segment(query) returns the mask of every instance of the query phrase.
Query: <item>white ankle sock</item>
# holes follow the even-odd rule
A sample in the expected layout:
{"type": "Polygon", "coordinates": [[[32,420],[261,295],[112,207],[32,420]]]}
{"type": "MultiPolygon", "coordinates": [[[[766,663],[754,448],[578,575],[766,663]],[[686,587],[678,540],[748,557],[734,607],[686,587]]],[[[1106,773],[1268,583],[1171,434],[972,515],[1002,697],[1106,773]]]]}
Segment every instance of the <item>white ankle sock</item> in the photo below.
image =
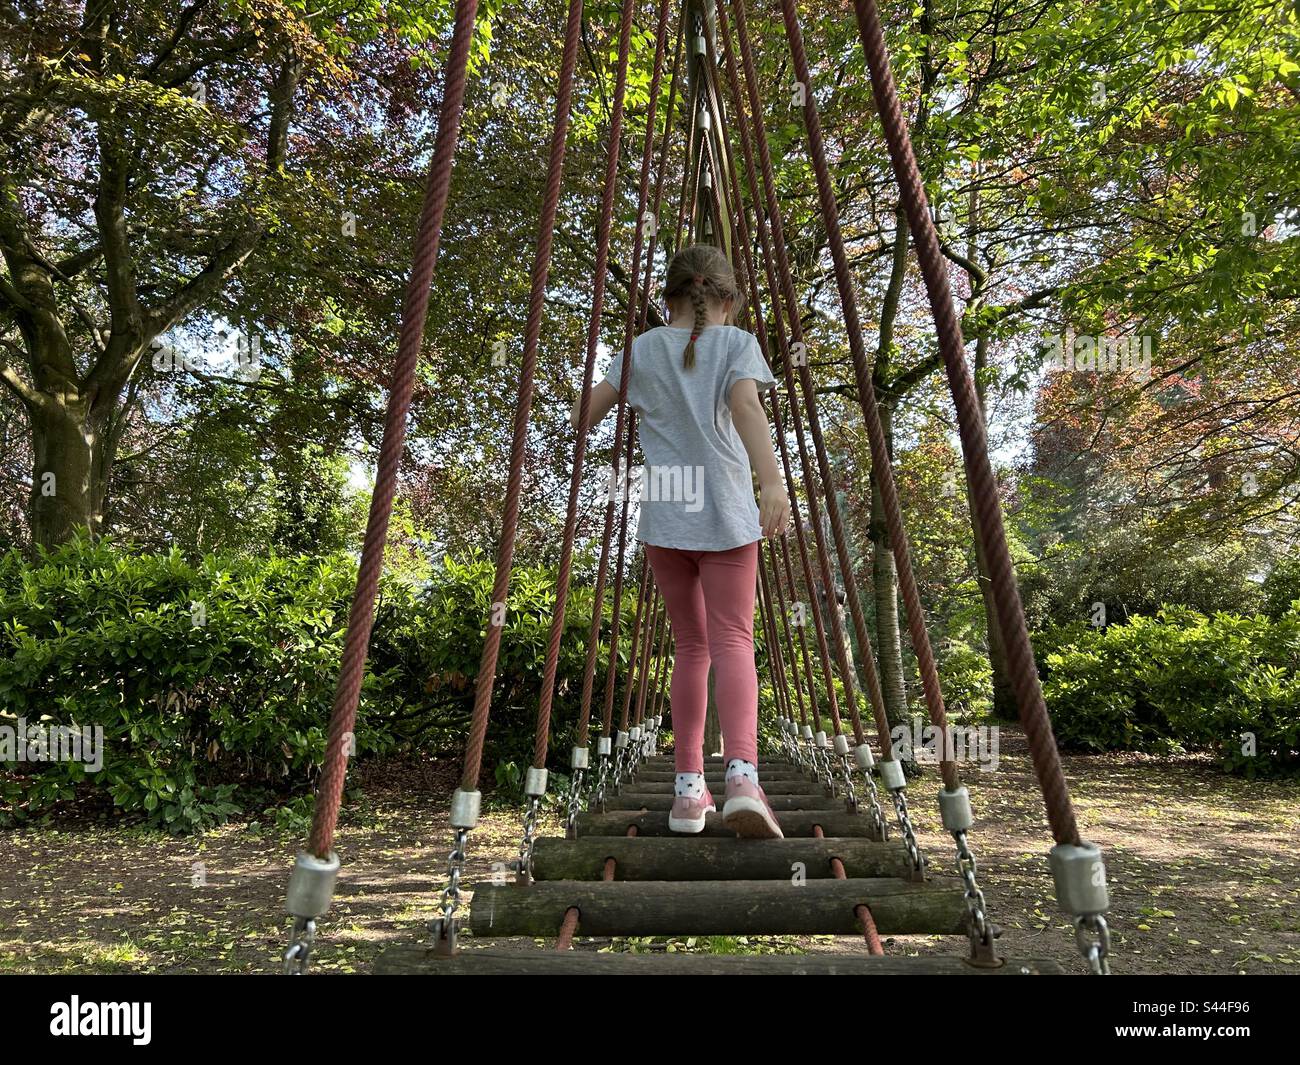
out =
{"type": "Polygon", "coordinates": [[[759,781],[756,764],[740,759],[732,759],[727,763],[726,780],[739,776],[747,777],[754,785],[758,785],[759,781]]]}
{"type": "Polygon", "coordinates": [[[702,798],[705,792],[705,779],[703,773],[691,773],[677,773],[675,778],[674,793],[676,797],[686,797],[696,799],[702,798]]]}

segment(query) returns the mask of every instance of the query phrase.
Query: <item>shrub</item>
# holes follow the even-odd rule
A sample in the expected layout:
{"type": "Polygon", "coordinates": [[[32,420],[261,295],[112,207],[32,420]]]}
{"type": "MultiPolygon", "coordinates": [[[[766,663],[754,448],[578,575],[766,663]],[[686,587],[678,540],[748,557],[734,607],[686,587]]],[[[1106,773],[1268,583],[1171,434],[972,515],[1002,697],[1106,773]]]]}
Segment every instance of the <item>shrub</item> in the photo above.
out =
{"type": "MultiPolygon", "coordinates": [[[[0,558],[0,724],[11,728],[20,720],[103,729],[103,769],[91,774],[79,761],[19,762],[0,781],[0,818],[27,817],[87,790],[109,797],[114,807],[175,831],[190,831],[255,805],[308,792],[321,766],[356,564],[343,556],[256,559],[210,556],[191,563],[178,554],[139,555],[107,543],[76,540],[44,556],[33,566],[14,553],[0,558]]],[[[491,562],[449,560],[423,588],[394,579],[383,582],[355,732],[355,752],[362,756],[401,750],[442,751],[460,742],[468,725],[492,582],[491,562]]],[[[533,719],[554,595],[553,573],[520,567],[513,582],[494,697],[488,761],[531,747],[533,719]]],[[[577,588],[566,611],[554,721],[574,720],[589,623],[590,591],[577,588]]]]}
{"type": "Polygon", "coordinates": [[[1249,775],[1297,768],[1300,743],[1300,612],[1293,610],[1276,619],[1220,613],[1209,617],[1189,610],[1168,608],[1153,618],[1138,616],[1099,631],[1080,626],[1044,641],[1055,647],[1042,656],[1045,669],[1044,690],[1058,739],[1063,746],[1094,750],[1168,751],[1182,748],[1216,750],[1228,770],[1249,775]]]}
{"type": "Polygon", "coordinates": [[[1271,618],[1278,619],[1291,610],[1294,604],[1300,603],[1300,550],[1293,550],[1290,554],[1280,558],[1269,572],[1262,585],[1262,592],[1264,600],[1263,612],[1271,618]]]}

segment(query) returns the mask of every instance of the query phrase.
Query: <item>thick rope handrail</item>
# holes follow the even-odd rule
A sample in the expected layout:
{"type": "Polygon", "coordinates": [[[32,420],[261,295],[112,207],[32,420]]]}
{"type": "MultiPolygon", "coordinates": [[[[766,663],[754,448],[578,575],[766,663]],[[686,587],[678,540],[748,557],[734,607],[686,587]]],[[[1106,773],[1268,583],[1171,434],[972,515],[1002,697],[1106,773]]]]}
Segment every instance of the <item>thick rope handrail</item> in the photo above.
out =
{"type": "MultiPolygon", "coordinates": [[[[536,769],[545,769],[549,742],[550,721],[568,598],[574,542],[588,435],[586,431],[592,390],[592,379],[600,336],[607,276],[612,220],[619,165],[634,0],[622,0],[614,93],[607,137],[607,154],[602,196],[597,219],[597,244],[592,276],[592,304],[588,324],[578,420],[560,558],[557,573],[555,598],[544,663],[542,683],[536,717],[533,764],[536,769]]],[[[667,0],[663,4],[666,18],[667,0]]]]}
{"type": "Polygon", "coordinates": [[[476,791],[479,778],[504,621],[504,614],[510,583],[522,485],[523,463],[534,388],[541,324],[569,126],[574,76],[582,19],[583,0],[570,0],[546,179],[531,278],[530,297],[512,438],[507,486],[489,619],[476,682],[474,708],[466,751],[461,786],[464,791],[476,791]]]}
{"type": "Polygon", "coordinates": [[[346,633],[339,678],[332,707],[324,761],[311,828],[309,850],[323,860],[331,850],[341,803],[349,754],[374,617],[374,611],[412,395],[460,127],[467,65],[479,0],[458,0],[453,31],[445,68],[443,96],[416,237],[413,266],[406,289],[398,353],[393,368],[375,482],[346,633]]]}
{"type": "Polygon", "coordinates": [[[764,639],[772,676],[772,685],[779,716],[793,720],[793,705],[777,623],[771,585],[760,544],[758,561],[759,589],[759,601],[764,631],[764,639]]]}
{"type": "Polygon", "coordinates": [[[971,498],[989,562],[990,577],[1022,726],[1026,733],[1053,836],[1058,843],[1080,844],[1077,822],[1044,701],[1002,520],[1000,497],[988,453],[987,434],[964,349],[961,327],[954,310],[946,266],[930,216],[926,195],[894,83],[890,59],[874,0],[853,0],[859,32],[892,165],[915,244],[958,417],[959,432],[971,498]]]}

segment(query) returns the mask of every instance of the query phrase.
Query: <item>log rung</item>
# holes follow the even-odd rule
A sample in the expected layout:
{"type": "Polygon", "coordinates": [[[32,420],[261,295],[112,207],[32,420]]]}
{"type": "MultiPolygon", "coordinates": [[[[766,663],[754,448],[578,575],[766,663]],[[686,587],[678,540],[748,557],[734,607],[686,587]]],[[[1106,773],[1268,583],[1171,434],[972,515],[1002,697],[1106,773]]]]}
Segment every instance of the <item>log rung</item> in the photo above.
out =
{"type": "MultiPolygon", "coordinates": [[[[785,837],[810,837],[814,835],[814,826],[821,826],[824,836],[831,837],[875,838],[872,821],[861,813],[853,814],[842,810],[822,811],[776,811],[777,820],[785,837]]],[[[661,836],[681,836],[668,830],[668,811],[610,811],[602,813],[588,811],[579,814],[577,821],[577,836],[625,836],[629,828],[635,827],[638,835],[661,836]]],[[[735,838],[735,833],[724,826],[720,813],[707,814],[704,832],[694,836],[735,838]]]]}
{"type": "Polygon", "coordinates": [[[857,879],[757,880],[693,882],[651,881],[538,881],[528,885],[476,885],[470,909],[470,926],[475,936],[555,936],[568,909],[579,909],[578,936],[855,934],[860,931],[855,906],[868,904],[880,935],[963,934],[968,918],[962,887],[956,878],[911,883],[892,878],[861,878],[857,879]]]}
{"type": "MultiPolygon", "coordinates": [[[[778,795],[797,795],[824,796],[830,793],[824,784],[809,780],[764,781],[763,789],[769,798],[778,795]]],[[[621,795],[671,795],[673,791],[673,783],[669,781],[658,782],[634,780],[625,783],[617,788],[617,793],[621,795]]],[[[714,787],[710,784],[710,789],[716,799],[721,798],[724,793],[724,786],[714,787]]]]}
{"type": "MultiPolygon", "coordinates": [[[[769,782],[788,781],[807,781],[811,779],[809,775],[797,769],[791,768],[760,772],[760,782],[766,787],[769,782]]],[[[671,769],[660,770],[654,769],[642,769],[629,779],[640,782],[673,783],[676,777],[675,771],[671,769]]],[[[722,788],[725,784],[725,775],[720,772],[705,772],[705,780],[710,788],[722,788]]]]}
{"type": "MultiPolygon", "coordinates": [[[[763,792],[770,798],[775,795],[829,795],[826,785],[812,780],[763,780],[763,792]]],[[[672,780],[629,780],[617,788],[618,795],[672,795],[672,780]]],[[[725,789],[724,784],[715,789],[710,783],[710,791],[714,794],[714,798],[722,798],[725,789]]]]}
{"type": "MultiPolygon", "coordinates": [[[[646,768],[664,769],[675,770],[675,757],[671,754],[651,756],[640,764],[646,768]]],[[[758,767],[760,775],[770,770],[782,770],[786,769],[801,770],[800,764],[785,760],[760,760],[758,767]]],[[[704,760],[705,772],[720,772],[724,769],[728,759],[712,756],[704,760]]]]}
{"type": "Polygon", "coordinates": [[[629,954],[574,950],[562,953],[541,949],[522,952],[508,952],[476,947],[467,942],[455,955],[446,958],[418,945],[392,947],[382,953],[375,964],[377,973],[389,975],[703,975],[825,975],[829,976],[964,975],[1062,975],[1061,964],[1049,959],[1005,959],[998,968],[978,968],[959,956],[873,956],[862,953],[847,955],[720,955],[680,953],[629,954]]]}
{"type": "MultiPolygon", "coordinates": [[[[843,811],[846,807],[846,799],[821,795],[795,794],[767,794],[769,804],[774,812],[804,810],[830,810],[843,811]]],[[[635,810],[666,811],[671,809],[673,798],[671,790],[659,793],[623,793],[606,797],[604,805],[606,810],[635,810]]],[[[715,803],[721,810],[723,798],[715,795],[715,803]]]]}
{"type": "Polygon", "coordinates": [[[798,873],[817,879],[834,877],[830,859],[840,858],[849,878],[907,877],[911,868],[902,843],[885,843],[859,838],[819,839],[809,837],[764,841],[718,838],[589,836],[573,840],[543,836],[534,843],[533,873],[537,880],[602,880],[607,858],[615,861],[614,879],[636,881],[789,880],[798,873]]]}

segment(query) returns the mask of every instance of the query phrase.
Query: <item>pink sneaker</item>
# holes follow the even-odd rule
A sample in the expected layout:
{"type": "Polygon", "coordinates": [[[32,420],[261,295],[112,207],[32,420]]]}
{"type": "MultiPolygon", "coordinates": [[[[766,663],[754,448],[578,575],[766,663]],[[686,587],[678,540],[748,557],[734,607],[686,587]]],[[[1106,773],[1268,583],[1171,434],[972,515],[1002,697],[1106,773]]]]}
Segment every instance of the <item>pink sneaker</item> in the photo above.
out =
{"type": "Polygon", "coordinates": [[[740,838],[772,839],[785,838],[762,788],[742,775],[727,780],[723,816],[725,826],[735,831],[740,838]]]}
{"type": "Polygon", "coordinates": [[[702,797],[698,799],[680,796],[675,796],[669,816],[668,823],[670,831],[695,834],[700,833],[705,827],[707,813],[716,812],[716,806],[712,796],[706,787],[702,797]]]}

